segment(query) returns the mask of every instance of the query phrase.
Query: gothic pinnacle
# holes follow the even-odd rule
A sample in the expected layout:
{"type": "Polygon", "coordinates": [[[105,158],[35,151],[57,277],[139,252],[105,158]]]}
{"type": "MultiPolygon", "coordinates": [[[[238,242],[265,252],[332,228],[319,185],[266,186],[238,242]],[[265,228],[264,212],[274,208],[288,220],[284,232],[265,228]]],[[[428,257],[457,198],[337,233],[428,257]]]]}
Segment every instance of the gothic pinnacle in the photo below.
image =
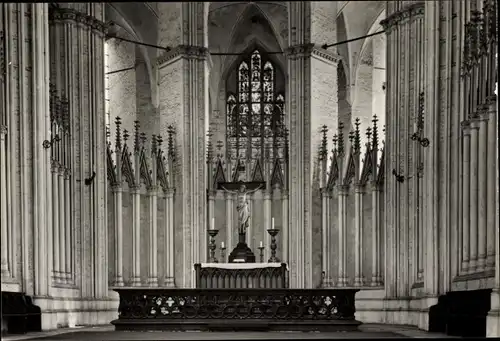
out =
{"type": "Polygon", "coordinates": [[[116,148],[117,150],[121,150],[121,119],[118,115],[115,120],[116,130],[116,148]]]}
{"type": "Polygon", "coordinates": [[[374,114],[373,117],[372,121],[373,123],[373,127],[372,134],[373,132],[372,141],[372,146],[373,150],[377,149],[378,147],[378,125],[377,127],[378,118],[376,114],[374,114]]]}
{"type": "Polygon", "coordinates": [[[138,120],[135,120],[134,123],[134,150],[137,151],[140,149],[140,141],[139,137],[140,135],[139,131],[140,127],[140,124],[138,120]]]}
{"type": "Polygon", "coordinates": [[[342,122],[340,122],[338,126],[338,154],[342,156],[343,156],[345,151],[344,148],[344,136],[343,132],[344,126],[342,122]]]}
{"type": "Polygon", "coordinates": [[[355,121],[354,143],[354,148],[355,152],[359,152],[361,148],[361,143],[360,130],[359,128],[361,123],[359,118],[356,118],[355,121]]]}

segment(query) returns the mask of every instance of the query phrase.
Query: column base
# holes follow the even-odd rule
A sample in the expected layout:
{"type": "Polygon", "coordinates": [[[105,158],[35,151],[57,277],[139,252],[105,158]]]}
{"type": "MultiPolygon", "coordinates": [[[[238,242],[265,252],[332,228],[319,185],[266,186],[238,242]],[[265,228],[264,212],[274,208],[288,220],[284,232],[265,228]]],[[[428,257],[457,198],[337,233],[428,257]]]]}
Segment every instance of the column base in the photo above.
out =
{"type": "Polygon", "coordinates": [[[480,256],[478,259],[476,268],[476,272],[481,272],[485,270],[486,268],[486,256],[480,256]]]}
{"type": "Polygon", "coordinates": [[[321,287],[324,288],[332,288],[334,286],[333,281],[330,277],[326,277],[325,279],[324,277],[321,287]]]}
{"type": "Polygon", "coordinates": [[[345,277],[339,277],[338,281],[336,286],[339,287],[343,287],[347,286],[347,278],[345,277]]]}
{"type": "Polygon", "coordinates": [[[113,280],[112,285],[115,287],[122,287],[124,286],[124,282],[122,276],[118,276],[113,280]]]}
{"type": "Polygon", "coordinates": [[[133,277],[130,282],[130,286],[135,286],[139,287],[142,286],[141,279],[140,277],[133,277]]]}
{"type": "Polygon", "coordinates": [[[163,286],[169,288],[175,288],[175,282],[173,277],[165,277],[164,280],[163,286]]]}
{"type": "Polygon", "coordinates": [[[6,278],[11,277],[9,269],[7,264],[2,264],[1,269],[1,277],[4,278],[4,277],[6,278]]]}
{"type": "Polygon", "coordinates": [[[491,255],[487,255],[486,260],[486,270],[494,270],[495,266],[495,255],[493,254],[491,255]]]}
{"type": "Polygon", "coordinates": [[[467,272],[465,273],[471,274],[476,272],[477,264],[477,260],[470,260],[467,268],[467,272]]]}
{"type": "Polygon", "coordinates": [[[376,287],[383,286],[382,278],[378,276],[372,276],[370,284],[371,287],[376,287]]]}
{"type": "Polygon", "coordinates": [[[158,287],[158,281],[157,277],[150,277],[147,282],[148,284],[148,286],[153,287],[158,287]]]}
{"type": "Polygon", "coordinates": [[[356,277],[354,282],[354,286],[363,286],[365,281],[364,277],[356,277]]]}

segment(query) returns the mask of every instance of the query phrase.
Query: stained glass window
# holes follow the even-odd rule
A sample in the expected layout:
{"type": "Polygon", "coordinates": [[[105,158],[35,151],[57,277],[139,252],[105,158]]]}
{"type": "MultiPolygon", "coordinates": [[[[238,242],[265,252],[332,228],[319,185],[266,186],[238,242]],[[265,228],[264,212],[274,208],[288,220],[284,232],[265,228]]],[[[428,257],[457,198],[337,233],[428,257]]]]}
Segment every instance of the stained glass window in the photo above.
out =
{"type": "Polygon", "coordinates": [[[232,158],[262,158],[266,147],[275,147],[282,142],[284,130],[284,95],[276,91],[276,69],[272,62],[266,59],[259,50],[255,50],[240,63],[237,68],[236,83],[236,93],[227,93],[227,128],[228,144],[232,158]]]}

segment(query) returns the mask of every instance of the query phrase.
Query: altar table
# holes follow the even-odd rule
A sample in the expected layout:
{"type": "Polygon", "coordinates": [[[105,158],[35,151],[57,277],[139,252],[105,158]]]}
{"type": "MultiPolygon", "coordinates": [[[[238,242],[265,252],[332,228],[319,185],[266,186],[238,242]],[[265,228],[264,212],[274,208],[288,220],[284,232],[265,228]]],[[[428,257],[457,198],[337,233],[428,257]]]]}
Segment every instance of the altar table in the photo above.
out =
{"type": "Polygon", "coordinates": [[[201,289],[251,289],[282,289],[287,288],[287,280],[288,272],[286,263],[199,263],[194,265],[196,276],[196,288],[201,289]]]}

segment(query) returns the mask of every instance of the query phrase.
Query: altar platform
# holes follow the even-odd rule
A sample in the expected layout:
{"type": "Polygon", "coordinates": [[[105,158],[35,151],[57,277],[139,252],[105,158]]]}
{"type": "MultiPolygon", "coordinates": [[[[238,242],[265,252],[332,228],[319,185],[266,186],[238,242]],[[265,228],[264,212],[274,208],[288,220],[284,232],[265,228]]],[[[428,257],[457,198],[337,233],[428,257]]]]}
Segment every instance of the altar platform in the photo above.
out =
{"type": "Polygon", "coordinates": [[[288,269],[285,263],[199,263],[194,265],[196,282],[196,288],[201,289],[223,289],[227,288],[238,289],[262,289],[266,288],[275,289],[283,289],[288,287],[288,269]]]}

